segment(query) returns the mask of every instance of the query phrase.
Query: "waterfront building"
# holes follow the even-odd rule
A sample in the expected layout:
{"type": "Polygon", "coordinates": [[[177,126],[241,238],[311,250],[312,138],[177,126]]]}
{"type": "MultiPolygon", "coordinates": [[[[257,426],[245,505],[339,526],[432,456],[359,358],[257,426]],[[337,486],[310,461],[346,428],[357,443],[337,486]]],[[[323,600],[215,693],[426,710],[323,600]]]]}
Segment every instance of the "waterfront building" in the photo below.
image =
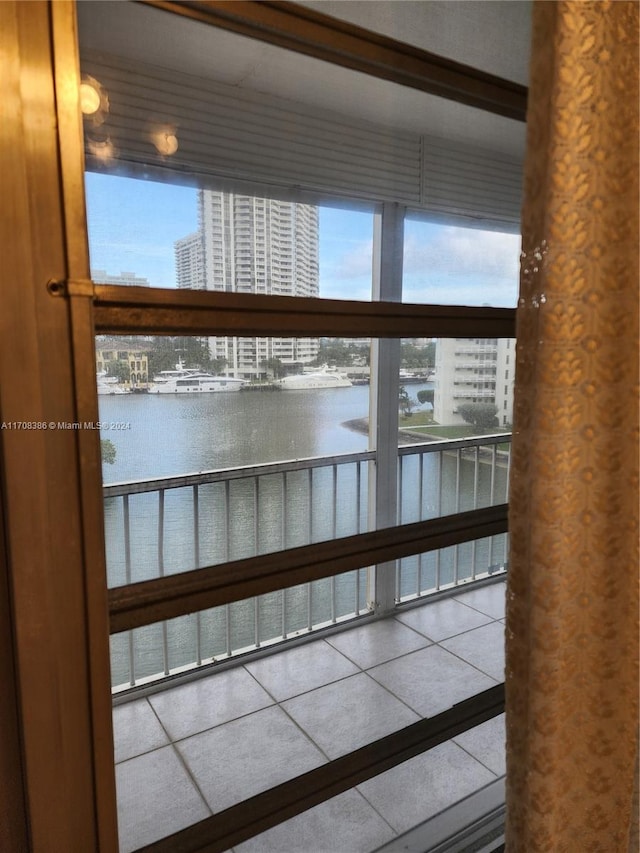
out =
{"type": "Polygon", "coordinates": [[[434,419],[441,424],[461,424],[465,422],[459,411],[459,405],[469,403],[487,403],[496,405],[498,423],[501,428],[512,423],[513,414],[514,358],[514,343],[512,339],[479,338],[475,339],[445,338],[437,341],[436,350],[434,400],[434,419]]]}
{"type": "Polygon", "coordinates": [[[138,286],[149,287],[151,282],[145,277],[137,276],[134,272],[123,271],[118,275],[112,275],[101,269],[92,269],[91,273],[92,279],[96,284],[118,285],[125,286],[138,286]]]}
{"type": "MultiPolygon", "coordinates": [[[[319,291],[318,236],[318,210],[316,206],[212,190],[201,190],[198,196],[199,230],[175,243],[177,284],[179,288],[286,296],[318,297],[319,291]]],[[[285,365],[301,367],[313,361],[318,354],[318,339],[213,336],[209,340],[212,359],[225,359],[229,374],[246,379],[257,378],[272,370],[275,359],[285,365]]]]}
{"type": "Polygon", "coordinates": [[[148,360],[148,352],[141,344],[111,338],[96,342],[96,368],[97,374],[105,373],[117,376],[125,386],[130,387],[145,385],[149,381],[148,360]],[[111,366],[119,362],[123,366],[118,372],[110,372],[111,366]],[[120,371],[122,378],[118,375],[120,371]]]}

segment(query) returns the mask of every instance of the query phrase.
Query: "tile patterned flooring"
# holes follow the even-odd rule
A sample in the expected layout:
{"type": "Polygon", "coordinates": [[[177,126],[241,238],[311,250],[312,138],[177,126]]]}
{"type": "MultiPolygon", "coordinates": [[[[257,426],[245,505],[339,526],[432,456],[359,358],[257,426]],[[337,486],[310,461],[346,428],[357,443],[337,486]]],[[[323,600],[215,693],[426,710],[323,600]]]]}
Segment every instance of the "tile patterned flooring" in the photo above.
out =
{"type": "MultiPolygon", "coordinates": [[[[122,853],[127,853],[425,717],[433,715],[503,679],[505,583],[501,581],[402,611],[389,618],[350,629],[113,708],[120,844],[122,853]]],[[[505,774],[503,717],[498,717],[386,772],[236,847],[234,853],[368,853],[505,774]]]]}

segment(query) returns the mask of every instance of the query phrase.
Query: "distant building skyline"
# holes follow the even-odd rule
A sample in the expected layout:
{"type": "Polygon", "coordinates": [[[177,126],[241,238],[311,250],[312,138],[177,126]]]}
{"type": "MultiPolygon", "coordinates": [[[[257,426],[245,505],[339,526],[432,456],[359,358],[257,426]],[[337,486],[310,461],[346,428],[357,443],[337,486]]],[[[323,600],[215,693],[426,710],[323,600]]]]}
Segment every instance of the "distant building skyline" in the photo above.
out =
{"type": "MultiPolygon", "coordinates": [[[[318,210],[316,206],[212,190],[199,190],[198,195],[199,230],[175,242],[176,277],[178,288],[203,289],[213,291],[308,297],[319,297],[319,247],[318,210]]],[[[317,357],[318,338],[271,338],[214,336],[209,338],[211,357],[227,361],[227,372],[240,378],[255,378],[268,370],[266,366],[276,358],[286,365],[306,365],[317,357]]]]}
{"type": "Polygon", "coordinates": [[[145,277],[137,276],[134,272],[126,271],[121,271],[120,275],[108,274],[104,269],[92,269],[91,274],[92,280],[98,284],[103,284],[127,286],[139,286],[150,287],[150,281],[145,277]]]}

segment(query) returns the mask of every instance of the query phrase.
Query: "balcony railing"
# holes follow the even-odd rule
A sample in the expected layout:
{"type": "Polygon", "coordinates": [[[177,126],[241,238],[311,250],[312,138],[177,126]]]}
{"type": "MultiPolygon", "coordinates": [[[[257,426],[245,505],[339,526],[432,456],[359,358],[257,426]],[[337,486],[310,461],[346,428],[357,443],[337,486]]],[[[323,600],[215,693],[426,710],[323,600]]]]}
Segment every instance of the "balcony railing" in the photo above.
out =
{"type": "Polygon", "coordinates": [[[476,388],[476,389],[471,388],[471,389],[453,391],[453,399],[480,398],[480,397],[491,398],[495,398],[496,394],[495,389],[476,388]]]}
{"type": "MultiPolygon", "coordinates": [[[[376,514],[368,493],[376,452],[367,451],[107,485],[104,489],[108,578],[110,587],[373,530],[376,514]]],[[[296,636],[370,612],[367,596],[367,575],[376,568],[363,569],[112,636],[112,680],[117,690],[296,636]]],[[[503,434],[467,439],[406,445],[398,449],[397,523],[408,523],[506,502],[511,435],[503,434]]],[[[400,560],[396,570],[396,603],[454,586],[506,567],[506,534],[400,560]]]]}

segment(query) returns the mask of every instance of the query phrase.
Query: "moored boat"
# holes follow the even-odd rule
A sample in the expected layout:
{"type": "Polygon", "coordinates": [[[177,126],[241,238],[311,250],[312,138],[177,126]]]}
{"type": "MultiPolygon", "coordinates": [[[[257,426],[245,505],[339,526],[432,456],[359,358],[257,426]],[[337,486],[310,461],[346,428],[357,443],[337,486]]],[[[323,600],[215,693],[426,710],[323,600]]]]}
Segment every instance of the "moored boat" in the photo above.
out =
{"type": "Polygon", "coordinates": [[[192,368],[185,368],[180,360],[174,370],[161,371],[153,380],[148,389],[148,393],[154,394],[199,393],[205,393],[237,391],[247,384],[246,380],[239,379],[223,375],[214,375],[192,368]]]}
{"type": "Polygon", "coordinates": [[[328,369],[320,369],[318,371],[288,376],[281,379],[277,380],[277,384],[284,390],[300,390],[330,388],[349,387],[353,384],[349,378],[335,371],[328,369]]]}
{"type": "Polygon", "coordinates": [[[107,376],[106,372],[97,373],[97,391],[98,395],[118,395],[130,393],[130,389],[119,384],[116,377],[107,376]]]}

